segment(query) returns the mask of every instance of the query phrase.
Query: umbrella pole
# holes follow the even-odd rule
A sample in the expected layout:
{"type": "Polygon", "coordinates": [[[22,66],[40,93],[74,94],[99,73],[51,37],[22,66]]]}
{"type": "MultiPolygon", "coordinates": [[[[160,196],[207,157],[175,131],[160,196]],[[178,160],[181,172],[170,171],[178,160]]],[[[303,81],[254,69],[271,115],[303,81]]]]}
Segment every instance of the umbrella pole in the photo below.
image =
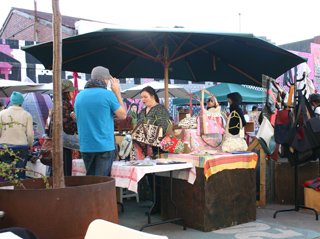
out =
{"type": "Polygon", "coordinates": [[[168,86],[169,82],[168,84],[169,78],[169,64],[167,63],[165,63],[164,68],[164,76],[165,92],[165,105],[166,109],[168,109],[169,101],[169,93],[168,86]]]}

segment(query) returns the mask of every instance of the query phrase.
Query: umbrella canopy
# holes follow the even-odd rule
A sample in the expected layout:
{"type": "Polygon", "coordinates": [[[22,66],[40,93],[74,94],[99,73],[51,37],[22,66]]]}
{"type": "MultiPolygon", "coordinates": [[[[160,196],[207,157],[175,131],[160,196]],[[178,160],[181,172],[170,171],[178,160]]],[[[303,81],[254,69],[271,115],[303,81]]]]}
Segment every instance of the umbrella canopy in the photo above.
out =
{"type": "MultiPolygon", "coordinates": [[[[306,60],[298,56],[250,34],[234,34],[191,32],[182,29],[168,30],[157,29],[150,30],[103,29],[98,31],[63,39],[63,51],[62,70],[90,73],[93,67],[100,65],[108,67],[113,75],[120,78],[130,77],[165,78],[165,88],[167,87],[169,78],[203,82],[203,81],[226,82],[261,86],[262,74],[276,78],[293,67],[306,60]]],[[[48,69],[52,69],[52,41],[34,46],[22,48],[27,52],[34,56],[48,69]]],[[[166,88],[166,105],[168,102],[168,92],[166,88]]]]}
{"type": "MultiPolygon", "coordinates": [[[[261,89],[260,90],[252,89],[248,88],[238,84],[226,83],[222,83],[217,85],[206,88],[207,92],[208,91],[215,96],[220,103],[225,102],[227,102],[227,94],[234,92],[238,92],[242,96],[243,102],[244,103],[261,103],[265,101],[266,94],[264,93],[266,92],[261,89]]],[[[190,98],[182,98],[178,99],[173,99],[173,104],[178,105],[182,105],[189,104],[190,100],[190,98]]],[[[199,92],[194,92],[193,95],[195,95],[200,99],[201,95],[201,91],[197,91],[199,92]]],[[[192,103],[195,104],[199,104],[199,101],[193,99],[192,103]]],[[[206,93],[205,92],[205,97],[209,97],[211,96],[206,93]]]]}
{"type": "MultiPolygon", "coordinates": [[[[238,92],[242,97],[244,103],[260,103],[264,101],[266,96],[265,95],[265,91],[252,89],[243,86],[239,84],[226,83],[222,83],[217,85],[209,87],[207,89],[211,94],[215,95],[219,103],[220,102],[227,102],[227,94],[235,92],[238,92]]],[[[200,91],[193,93],[198,96],[201,97],[201,91],[200,91]]],[[[205,92],[205,96],[209,97],[211,96],[208,96],[205,92]]]]}
{"type": "MultiPolygon", "coordinates": [[[[47,84],[42,84],[26,87],[22,89],[22,92],[26,93],[30,92],[34,92],[43,93],[52,94],[53,92],[53,83],[45,83],[47,84]]],[[[84,89],[84,87],[87,82],[88,81],[84,80],[78,79],[78,89],[79,91],[84,89]]],[[[72,82],[75,82],[73,81],[75,80],[71,79],[72,82]]]]}
{"type": "MultiPolygon", "coordinates": [[[[136,86],[128,89],[123,92],[122,95],[123,98],[132,98],[130,99],[140,98],[140,94],[141,90],[147,86],[150,86],[155,89],[156,92],[160,99],[165,97],[165,90],[164,83],[155,81],[152,82],[151,82],[136,86]]],[[[190,93],[187,92],[183,87],[175,85],[169,84],[168,87],[169,97],[177,97],[184,98],[189,97],[190,93]]]]}
{"type": "Polygon", "coordinates": [[[27,88],[30,86],[37,86],[38,84],[30,82],[24,82],[12,80],[6,80],[0,79],[0,97],[10,97],[13,91],[18,91],[22,92],[27,88]]]}

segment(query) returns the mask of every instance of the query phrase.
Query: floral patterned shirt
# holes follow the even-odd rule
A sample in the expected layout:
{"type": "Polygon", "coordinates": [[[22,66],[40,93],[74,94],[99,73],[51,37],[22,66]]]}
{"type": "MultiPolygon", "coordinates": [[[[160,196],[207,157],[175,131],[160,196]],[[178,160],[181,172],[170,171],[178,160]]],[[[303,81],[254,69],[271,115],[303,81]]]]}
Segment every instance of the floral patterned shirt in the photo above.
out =
{"type": "Polygon", "coordinates": [[[63,100],[63,110],[62,114],[63,120],[63,131],[67,134],[73,135],[73,134],[77,133],[77,125],[75,121],[74,121],[70,115],[74,110],[74,108],[71,103],[67,100],[63,100]]]}
{"type": "Polygon", "coordinates": [[[148,122],[151,124],[158,125],[156,126],[161,126],[163,129],[164,135],[167,131],[168,127],[170,123],[170,117],[169,113],[165,107],[163,105],[159,104],[153,107],[152,107],[148,113],[146,113],[146,108],[142,109],[140,113],[139,112],[138,122],[144,122],[144,123],[148,122]]]}

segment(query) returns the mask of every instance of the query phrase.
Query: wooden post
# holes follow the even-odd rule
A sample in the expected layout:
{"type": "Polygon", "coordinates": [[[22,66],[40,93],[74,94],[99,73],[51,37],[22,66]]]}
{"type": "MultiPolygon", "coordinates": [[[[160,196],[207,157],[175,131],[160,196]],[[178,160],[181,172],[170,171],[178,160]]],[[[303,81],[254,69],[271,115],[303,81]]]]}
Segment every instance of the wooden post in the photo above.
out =
{"type": "Polygon", "coordinates": [[[61,59],[62,53],[61,24],[61,16],[59,8],[59,0],[52,0],[53,16],[53,79],[53,104],[54,108],[53,119],[53,178],[53,188],[64,188],[65,184],[63,168],[62,138],[62,130],[63,126],[62,115],[62,104],[61,81],[61,59]]]}
{"type": "Polygon", "coordinates": [[[248,150],[246,151],[255,151],[259,150],[260,171],[260,175],[259,194],[259,201],[257,201],[257,206],[262,207],[264,207],[266,204],[266,155],[257,138],[255,138],[248,147],[248,150]]]}

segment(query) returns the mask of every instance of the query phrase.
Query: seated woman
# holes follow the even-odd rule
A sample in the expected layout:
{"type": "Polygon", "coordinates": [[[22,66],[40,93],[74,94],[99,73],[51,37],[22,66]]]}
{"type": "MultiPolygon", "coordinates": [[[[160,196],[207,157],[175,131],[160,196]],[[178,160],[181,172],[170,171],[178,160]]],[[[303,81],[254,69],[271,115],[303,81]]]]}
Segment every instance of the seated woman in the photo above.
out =
{"type": "MultiPolygon", "coordinates": [[[[160,104],[159,98],[155,91],[152,87],[148,86],[141,90],[140,94],[142,103],[146,106],[141,111],[138,116],[138,124],[142,122],[145,123],[149,123],[161,127],[163,131],[164,136],[167,131],[168,127],[170,123],[170,117],[169,113],[165,107],[160,104]]],[[[130,160],[142,160],[146,157],[154,158],[158,156],[161,151],[160,147],[155,147],[135,141],[133,141],[133,149],[130,156],[130,160]]]]}

